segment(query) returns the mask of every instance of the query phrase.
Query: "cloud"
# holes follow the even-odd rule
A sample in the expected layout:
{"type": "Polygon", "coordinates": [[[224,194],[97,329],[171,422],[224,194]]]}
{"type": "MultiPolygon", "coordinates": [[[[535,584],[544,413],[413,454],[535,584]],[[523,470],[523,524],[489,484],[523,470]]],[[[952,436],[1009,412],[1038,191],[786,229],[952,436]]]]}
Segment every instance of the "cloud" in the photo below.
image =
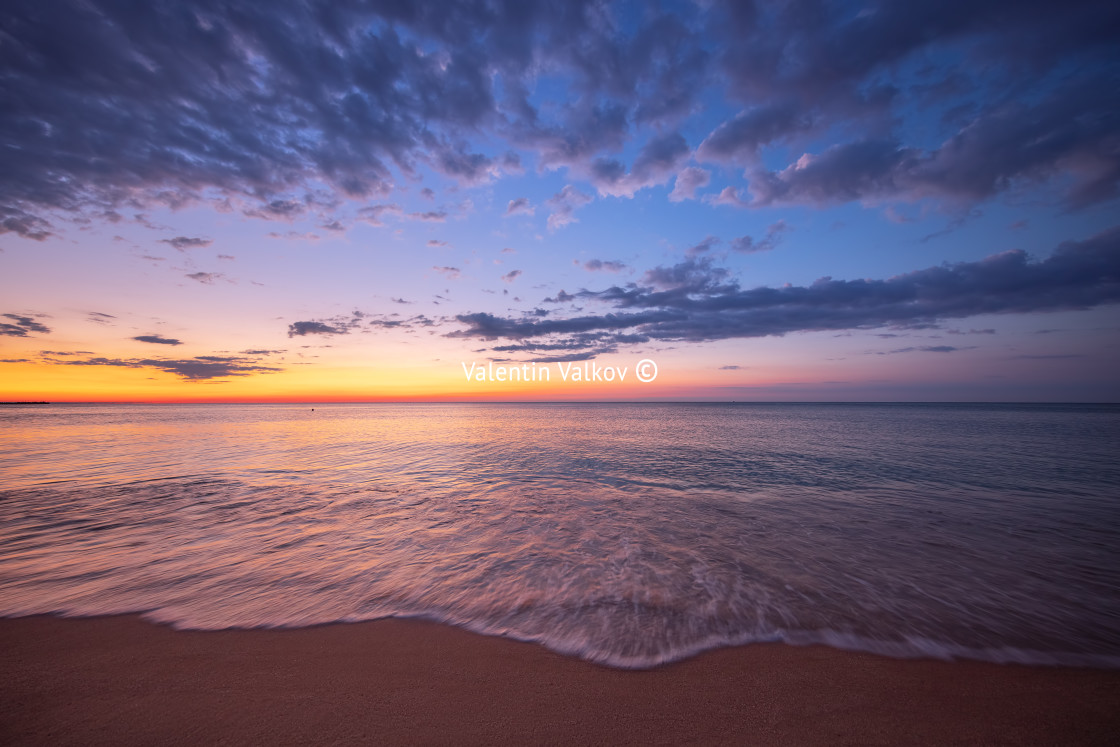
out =
{"type": "Polygon", "coordinates": [[[446,211],[425,211],[423,212],[416,212],[407,214],[408,218],[415,221],[428,222],[435,222],[442,223],[446,221],[447,215],[446,211]]]}
{"type": "Polygon", "coordinates": [[[669,201],[678,202],[695,199],[697,190],[706,186],[710,183],[710,172],[704,169],[696,167],[687,167],[677,174],[673,190],[669,193],[669,201]]]}
{"type": "MultiPolygon", "coordinates": [[[[592,3],[518,2],[516,14],[477,0],[420,0],[410,3],[305,2],[205,4],[186,12],[174,4],[57,1],[48,15],[29,0],[14,0],[6,6],[5,109],[0,118],[0,137],[8,146],[0,179],[0,231],[42,241],[57,231],[52,220],[120,220],[121,212],[213,204],[272,221],[311,216],[322,225],[342,226],[331,213],[340,205],[382,199],[431,170],[466,186],[524,171],[523,157],[542,170],[568,169],[567,180],[586,179],[601,194],[627,197],[677,176],[670,200],[693,199],[703,175],[692,166],[683,133],[709,131],[695,154],[703,163],[746,166],[753,204],[922,199],[923,195],[950,202],[984,199],[1022,183],[1052,183],[1072,208],[1115,199],[1120,172],[1112,47],[1120,14],[1111,3],[906,2],[822,3],[804,0],[762,5],[725,0],[635,9],[592,3]],[[860,138],[835,147],[867,148],[881,157],[863,168],[826,147],[858,131],[860,138]],[[741,107],[717,127],[705,121],[711,99],[741,107]],[[807,174],[782,160],[811,148],[807,174]],[[929,113],[920,131],[905,126],[915,110],[929,113]],[[638,154],[627,171],[619,153],[638,154]]],[[[551,231],[573,221],[571,208],[550,214],[551,231]]]]}
{"type": "Polygon", "coordinates": [[[970,348],[962,348],[945,345],[939,345],[937,346],[913,346],[876,353],[878,355],[902,354],[914,352],[948,353],[955,352],[970,348]]]}
{"type": "Polygon", "coordinates": [[[932,197],[953,203],[972,204],[1024,183],[1041,182],[1060,172],[1072,177],[1065,193],[1065,204],[1076,209],[1116,197],[1120,175],[1120,151],[1116,134],[1120,129],[1120,113],[1114,108],[1086,117],[1071,114],[1090,110],[1106,84],[1104,80],[1089,80],[1065,87],[1034,104],[1011,102],[984,112],[934,150],[928,151],[887,138],[871,138],[834,145],[817,154],[805,154],[782,171],[754,171],[750,177],[751,205],[798,204],[825,205],[853,201],[917,200],[932,197]]]}
{"type": "MultiPolygon", "coordinates": [[[[279,239],[296,240],[318,241],[321,237],[312,232],[301,232],[292,230],[282,233],[273,231],[266,234],[271,238],[279,239]]],[[[219,255],[219,259],[224,258],[231,258],[227,255],[219,255]]]]}
{"type": "Polygon", "coordinates": [[[257,207],[246,209],[241,212],[246,216],[267,219],[278,219],[289,220],[302,216],[308,209],[306,202],[289,199],[273,199],[257,207]]]}
{"type": "Polygon", "coordinates": [[[739,253],[759,253],[773,250],[780,242],[782,234],[790,228],[783,219],[768,226],[765,236],[756,242],[749,234],[732,240],[729,245],[732,250],[739,253]]]}
{"type": "Polygon", "coordinates": [[[505,214],[506,216],[521,214],[533,216],[535,209],[526,197],[519,197],[509,201],[505,214]]]}
{"type": "Polygon", "coordinates": [[[442,274],[449,279],[458,279],[461,274],[460,268],[448,266],[433,266],[431,269],[442,274]]]}
{"type": "Polygon", "coordinates": [[[375,327],[388,328],[410,329],[431,327],[436,326],[437,321],[421,314],[406,318],[401,318],[397,313],[386,315],[378,315],[374,318],[369,320],[368,324],[375,327]]]}
{"type": "Polygon", "coordinates": [[[550,231],[554,231],[566,225],[578,221],[573,215],[575,210],[591,202],[593,198],[581,192],[571,185],[566,185],[561,191],[557,193],[547,201],[552,211],[547,220],[547,226],[550,231]]]}
{"type": "Polygon", "coordinates": [[[784,335],[797,332],[866,329],[895,325],[911,329],[930,328],[940,320],[990,314],[1032,313],[1084,309],[1120,302],[1120,227],[1085,240],[1062,243],[1047,259],[1032,262],[1022,250],[1007,251],[979,261],[940,265],[880,280],[837,280],[826,276],[807,286],[743,288],[707,257],[691,258],[670,267],[657,267],[647,272],[641,281],[596,292],[582,291],[574,297],[607,305],[609,312],[564,318],[503,317],[485,313],[466,314],[455,317],[464,326],[448,335],[489,340],[546,341],[570,339],[573,334],[596,335],[604,339],[623,333],[660,341],[704,341],[784,335]]]}
{"type": "Polygon", "coordinates": [[[441,240],[431,239],[427,241],[427,246],[435,248],[448,246],[448,242],[441,240]]]}
{"type": "Polygon", "coordinates": [[[170,239],[161,239],[159,243],[166,243],[181,251],[194,248],[204,248],[210,246],[213,242],[212,240],[195,237],[178,236],[170,239]]]}
{"type": "Polygon", "coordinates": [[[575,294],[570,294],[563,290],[560,290],[556,296],[543,299],[542,303],[550,303],[557,304],[570,302],[576,298],[575,294]]]}
{"type": "Polygon", "coordinates": [[[132,368],[149,368],[174,374],[186,380],[198,381],[229,378],[262,373],[274,373],[284,370],[277,367],[260,365],[255,358],[235,356],[198,356],[188,359],[124,359],[100,357],[60,360],[47,358],[46,362],[58,365],[79,366],[106,366],[132,368]]]}
{"type": "Polygon", "coordinates": [[[299,321],[290,324],[288,330],[288,337],[312,335],[332,335],[345,334],[349,332],[349,328],[345,326],[333,326],[324,322],[316,321],[299,321]]]}
{"type": "Polygon", "coordinates": [[[88,312],[87,317],[88,320],[99,324],[111,324],[109,320],[116,319],[116,316],[100,312],[88,312]]]}
{"type": "Polygon", "coordinates": [[[502,276],[502,280],[507,283],[512,283],[518,277],[522,274],[522,270],[512,270],[502,276]]]}
{"type": "Polygon", "coordinates": [[[179,345],[183,344],[179,339],[167,338],[157,335],[142,335],[131,338],[136,341],[154,344],[169,345],[179,345]]]}
{"type": "Polygon", "coordinates": [[[739,196],[738,189],[732,186],[727,186],[717,195],[709,195],[705,196],[705,201],[714,205],[728,205],[741,208],[746,208],[751,206],[750,200],[743,199],[739,196]]]}
{"type": "Polygon", "coordinates": [[[402,208],[395,204],[387,203],[385,204],[371,205],[362,207],[358,211],[359,218],[368,224],[379,227],[385,225],[381,217],[385,215],[394,215],[399,216],[403,214],[402,208]]]}
{"type": "Polygon", "coordinates": [[[186,277],[204,284],[212,284],[214,281],[223,277],[222,273],[201,272],[198,272],[185,274],[186,277]]]}
{"type": "Polygon", "coordinates": [[[441,148],[432,160],[437,170],[443,174],[454,178],[460,183],[466,185],[476,185],[490,180],[495,174],[492,159],[481,153],[467,153],[461,149],[441,148]]]}
{"type": "Polygon", "coordinates": [[[708,235],[700,242],[686,250],[686,257],[693,258],[708,253],[715,246],[720,243],[720,239],[712,235],[708,235]]]}
{"type": "Polygon", "coordinates": [[[619,161],[609,158],[597,158],[591,165],[591,180],[601,195],[632,197],[637,190],[667,182],[687,158],[690,150],[682,135],[675,132],[647,142],[640,151],[629,173],[619,161]]]}
{"type": "Polygon", "coordinates": [[[50,328],[35,320],[33,317],[8,313],[0,315],[0,316],[12,320],[13,323],[0,323],[0,336],[27,337],[29,333],[38,333],[47,334],[51,332],[50,328]]]}
{"type": "Polygon", "coordinates": [[[616,273],[629,269],[627,265],[619,261],[607,261],[596,259],[592,259],[584,262],[582,265],[585,270],[596,272],[597,271],[616,273]]]}
{"type": "Polygon", "coordinates": [[[760,147],[796,129],[801,129],[797,122],[798,113],[796,105],[789,101],[781,101],[776,103],[758,107],[742,112],[732,119],[718,126],[701,144],[697,150],[697,157],[703,160],[722,163],[733,162],[757,162],[760,147]]]}
{"type": "Polygon", "coordinates": [[[50,230],[51,225],[48,221],[41,217],[30,213],[15,205],[8,205],[0,204],[0,235],[11,232],[23,237],[38,241],[42,241],[55,234],[50,230]]]}

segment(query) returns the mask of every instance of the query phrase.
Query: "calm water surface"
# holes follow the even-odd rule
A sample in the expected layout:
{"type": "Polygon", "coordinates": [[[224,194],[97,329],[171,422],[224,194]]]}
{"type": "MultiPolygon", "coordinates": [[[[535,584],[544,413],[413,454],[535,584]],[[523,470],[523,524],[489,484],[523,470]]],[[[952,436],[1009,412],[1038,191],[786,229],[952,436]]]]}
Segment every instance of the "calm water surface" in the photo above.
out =
{"type": "Polygon", "coordinates": [[[644,667],[718,646],[757,641],[813,642],[890,654],[1120,667],[1120,406],[547,404],[547,405],[170,405],[8,406],[0,409],[0,615],[142,613],[181,628],[292,626],[414,615],[543,644],[555,650],[615,666],[644,667]]]}

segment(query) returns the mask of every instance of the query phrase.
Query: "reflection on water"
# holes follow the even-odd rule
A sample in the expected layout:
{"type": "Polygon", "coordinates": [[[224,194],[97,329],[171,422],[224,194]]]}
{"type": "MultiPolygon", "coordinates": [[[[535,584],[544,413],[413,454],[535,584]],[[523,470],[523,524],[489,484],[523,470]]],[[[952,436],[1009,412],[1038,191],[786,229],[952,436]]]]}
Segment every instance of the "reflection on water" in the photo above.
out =
{"type": "Polygon", "coordinates": [[[52,612],[81,615],[136,611],[180,627],[291,626],[398,615],[421,616],[527,640],[616,666],[645,666],[715,646],[759,640],[826,643],[887,653],[1120,666],[1120,467],[1113,456],[1120,442],[1120,408],[1078,406],[786,405],[438,405],[62,406],[8,407],[0,411],[0,615],[52,612]]]}

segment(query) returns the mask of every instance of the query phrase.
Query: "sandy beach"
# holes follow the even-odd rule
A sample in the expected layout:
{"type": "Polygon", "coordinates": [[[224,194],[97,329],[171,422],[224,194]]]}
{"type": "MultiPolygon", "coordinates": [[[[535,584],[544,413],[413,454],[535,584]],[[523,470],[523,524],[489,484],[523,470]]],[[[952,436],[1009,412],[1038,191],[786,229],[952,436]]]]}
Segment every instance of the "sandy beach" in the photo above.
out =
{"type": "Polygon", "coordinates": [[[825,648],[763,644],[712,651],[679,663],[644,671],[615,670],[560,656],[536,645],[477,635],[452,627],[420,621],[390,620],[302,629],[204,632],[177,631],[130,616],[81,619],[37,617],[0,620],[0,741],[5,744],[396,743],[679,743],[824,744],[849,743],[1106,744],[1120,731],[1120,672],[886,658],[825,648]]]}

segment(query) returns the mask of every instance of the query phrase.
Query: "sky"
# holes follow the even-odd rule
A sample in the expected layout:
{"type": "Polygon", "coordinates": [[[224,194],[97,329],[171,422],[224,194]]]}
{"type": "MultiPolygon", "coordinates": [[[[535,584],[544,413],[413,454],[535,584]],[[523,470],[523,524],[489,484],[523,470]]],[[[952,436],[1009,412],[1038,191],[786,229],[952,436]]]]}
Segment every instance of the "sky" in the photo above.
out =
{"type": "Polygon", "coordinates": [[[0,18],[0,400],[202,402],[506,400],[857,401],[1120,401],[1120,6],[1110,2],[949,1],[624,3],[453,0],[446,2],[8,0],[0,18]],[[549,380],[489,380],[494,369],[549,370],[549,380]]]}

